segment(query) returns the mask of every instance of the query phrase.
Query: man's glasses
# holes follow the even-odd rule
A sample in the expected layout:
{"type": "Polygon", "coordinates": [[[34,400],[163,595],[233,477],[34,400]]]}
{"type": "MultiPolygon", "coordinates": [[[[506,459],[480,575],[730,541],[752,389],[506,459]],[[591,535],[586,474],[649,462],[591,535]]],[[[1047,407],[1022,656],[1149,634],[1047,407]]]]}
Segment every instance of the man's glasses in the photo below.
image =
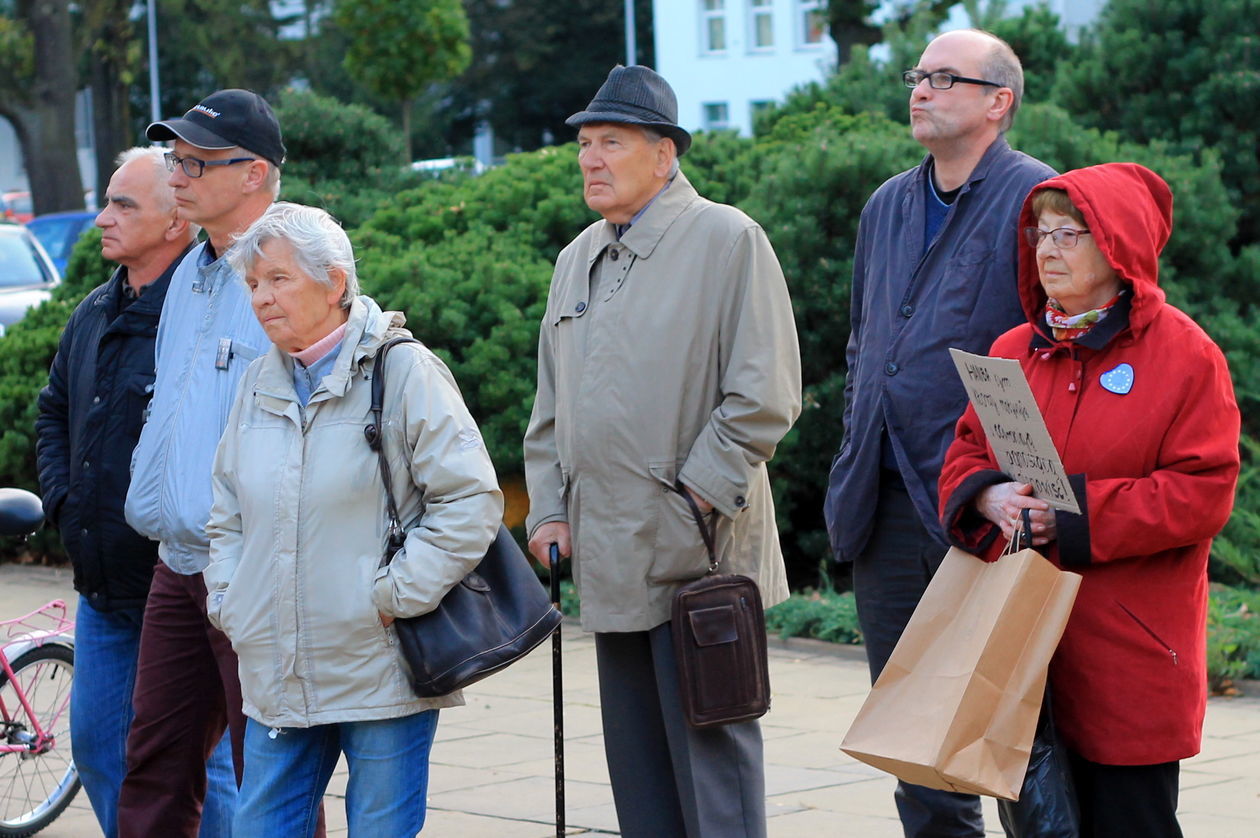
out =
{"type": "Polygon", "coordinates": [[[945,71],[930,72],[919,70],[905,70],[902,75],[905,86],[912,89],[917,87],[922,80],[927,79],[931,88],[941,90],[951,89],[956,83],[963,83],[986,86],[1002,87],[1003,85],[990,81],[959,76],[945,71]]]}
{"type": "Polygon", "coordinates": [[[1079,230],[1068,227],[1062,227],[1047,231],[1034,227],[1024,227],[1024,233],[1027,243],[1034,248],[1038,248],[1041,242],[1046,236],[1050,236],[1055,246],[1064,249],[1074,248],[1078,242],[1080,236],[1090,235],[1089,230],[1079,230]]]}
{"type": "Polygon", "coordinates": [[[168,171],[174,172],[178,165],[187,177],[192,178],[201,178],[206,167],[225,166],[254,161],[258,159],[253,157],[240,157],[221,160],[207,161],[192,157],[181,157],[171,152],[166,152],[164,158],[168,171]]]}

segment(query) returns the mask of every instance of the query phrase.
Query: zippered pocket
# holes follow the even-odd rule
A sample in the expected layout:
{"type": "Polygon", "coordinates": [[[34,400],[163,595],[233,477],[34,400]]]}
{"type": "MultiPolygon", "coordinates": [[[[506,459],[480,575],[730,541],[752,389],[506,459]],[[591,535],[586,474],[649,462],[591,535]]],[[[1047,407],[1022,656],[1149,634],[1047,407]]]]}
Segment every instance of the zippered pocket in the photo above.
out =
{"type": "Polygon", "coordinates": [[[1174,665],[1179,665],[1179,660],[1177,652],[1173,649],[1141,619],[1125,605],[1117,600],[1116,604],[1140,627],[1159,645],[1169,653],[1174,665]]]}

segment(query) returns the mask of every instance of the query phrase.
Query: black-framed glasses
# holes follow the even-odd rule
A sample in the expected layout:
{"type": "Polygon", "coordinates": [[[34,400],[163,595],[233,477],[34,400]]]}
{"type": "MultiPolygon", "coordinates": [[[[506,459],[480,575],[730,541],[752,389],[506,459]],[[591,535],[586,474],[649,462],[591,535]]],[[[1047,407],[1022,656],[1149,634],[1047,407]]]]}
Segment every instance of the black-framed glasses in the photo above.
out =
{"type": "Polygon", "coordinates": [[[1003,85],[990,81],[959,76],[945,71],[939,71],[929,72],[921,70],[905,70],[902,75],[905,86],[912,89],[917,87],[919,83],[926,78],[931,88],[941,90],[951,89],[956,83],[963,83],[986,86],[1003,87],[1003,85]]]}
{"type": "Polygon", "coordinates": [[[227,166],[247,162],[252,162],[260,158],[250,157],[241,157],[210,161],[206,161],[193,157],[181,157],[172,152],[166,152],[164,158],[168,171],[174,172],[178,165],[187,177],[192,178],[201,178],[206,167],[227,166]]]}
{"type": "Polygon", "coordinates": [[[1041,242],[1046,236],[1050,236],[1052,241],[1056,247],[1067,249],[1074,248],[1077,244],[1080,236],[1090,235],[1090,231],[1077,229],[1069,227],[1061,227],[1051,230],[1042,230],[1036,227],[1024,227],[1024,233],[1027,243],[1034,248],[1038,248],[1041,242]]]}

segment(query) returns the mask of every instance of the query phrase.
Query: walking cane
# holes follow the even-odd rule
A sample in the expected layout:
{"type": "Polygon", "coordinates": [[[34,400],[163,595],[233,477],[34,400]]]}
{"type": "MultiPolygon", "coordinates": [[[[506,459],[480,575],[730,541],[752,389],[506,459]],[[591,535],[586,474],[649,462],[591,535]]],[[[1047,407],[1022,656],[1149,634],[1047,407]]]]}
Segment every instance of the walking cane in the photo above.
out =
{"type": "MultiPolygon", "coordinates": [[[[565,830],[563,705],[561,634],[561,626],[556,626],[552,639],[554,731],[555,765],[556,825],[556,838],[563,838],[565,830]]],[[[560,580],[559,567],[560,561],[558,545],[553,543],[549,547],[551,599],[556,608],[560,609],[560,580]]]]}

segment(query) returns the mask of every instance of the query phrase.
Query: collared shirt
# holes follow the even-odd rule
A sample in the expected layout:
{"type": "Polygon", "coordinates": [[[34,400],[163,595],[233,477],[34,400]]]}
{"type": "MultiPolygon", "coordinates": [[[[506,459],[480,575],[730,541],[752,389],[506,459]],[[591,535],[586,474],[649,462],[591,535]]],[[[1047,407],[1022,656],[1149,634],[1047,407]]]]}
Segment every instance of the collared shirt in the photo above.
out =
{"type": "Polygon", "coordinates": [[[216,258],[208,243],[201,243],[182,260],[172,278],[164,304],[156,341],[157,378],[148,418],[132,459],[132,480],[126,503],[126,520],[137,531],[160,542],[159,555],[174,572],[187,575],[200,572],[208,561],[208,540],[204,530],[211,508],[211,466],[234,398],[237,383],[249,363],[270,345],[250,306],[248,289],[223,257],[216,258]]]}
{"type": "Polygon", "coordinates": [[[308,365],[304,364],[295,357],[290,358],[293,365],[293,380],[296,394],[300,402],[304,407],[308,404],[312,393],[316,390],[323,379],[331,370],[338,356],[343,341],[339,341],[317,360],[308,365]]]}

